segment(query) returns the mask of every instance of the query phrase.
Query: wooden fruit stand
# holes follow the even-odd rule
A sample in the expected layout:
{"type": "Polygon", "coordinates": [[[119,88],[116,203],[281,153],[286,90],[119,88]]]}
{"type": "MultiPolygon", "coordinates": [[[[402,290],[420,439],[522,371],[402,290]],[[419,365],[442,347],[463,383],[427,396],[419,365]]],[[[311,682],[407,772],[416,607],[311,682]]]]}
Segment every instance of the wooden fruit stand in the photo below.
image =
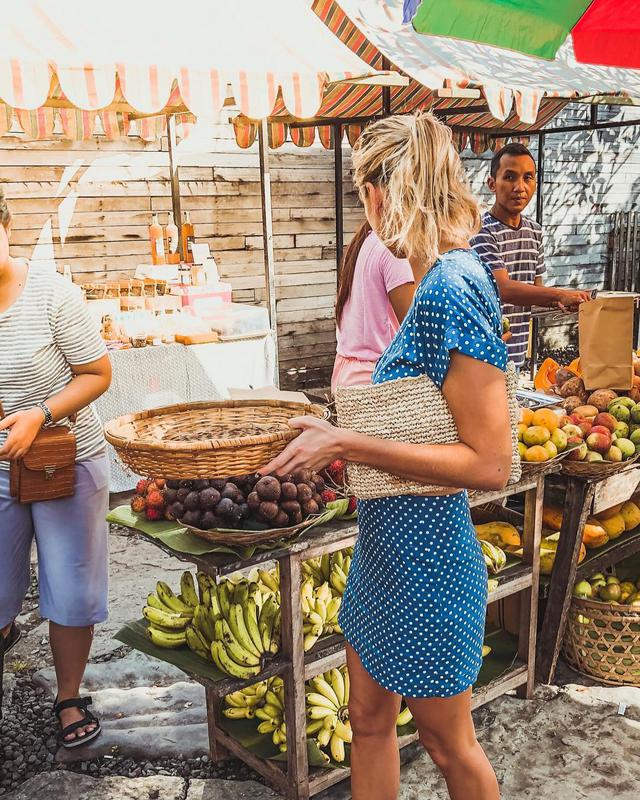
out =
{"type": "Polygon", "coordinates": [[[552,479],[551,490],[555,489],[564,492],[564,513],[555,562],[549,583],[545,614],[538,638],[536,676],[538,681],[546,684],[553,682],[564,633],[574,584],[577,580],[610,567],[640,551],[640,529],[598,550],[591,551],[583,563],[578,564],[583,529],[588,517],[630,499],[640,483],[640,467],[635,465],[609,477],[567,475],[552,479]]]}
{"type": "MultiPolygon", "coordinates": [[[[215,681],[190,672],[191,677],[205,687],[211,759],[216,762],[232,756],[241,759],[290,800],[303,800],[350,776],[349,768],[309,768],[306,738],[305,680],[345,663],[344,637],[334,635],[323,638],[306,654],[303,648],[303,618],[300,592],[302,565],[306,560],[341,550],[354,544],[358,533],[357,523],[349,522],[333,522],[309,531],[297,541],[268,551],[258,552],[246,561],[216,553],[199,556],[180,554],[153,538],[148,539],[172,555],[196,565],[199,570],[217,578],[270,561],[277,561],[279,566],[282,622],[282,639],[280,652],[258,677],[242,680],[228,677],[215,681]],[[285,714],[287,729],[287,763],[259,757],[224,730],[222,716],[224,695],[276,675],[283,677],[285,690],[285,714]]],[[[560,467],[548,465],[544,469],[528,472],[518,483],[497,492],[475,493],[470,500],[471,507],[485,506],[516,494],[524,495],[523,559],[500,572],[498,588],[489,595],[489,602],[493,603],[518,593],[522,595],[520,628],[509,669],[474,691],[473,706],[477,707],[511,690],[516,690],[519,697],[531,697],[534,687],[539,573],[539,550],[546,474],[560,467]]],[[[415,733],[399,738],[399,747],[403,748],[418,739],[415,733]]]]}

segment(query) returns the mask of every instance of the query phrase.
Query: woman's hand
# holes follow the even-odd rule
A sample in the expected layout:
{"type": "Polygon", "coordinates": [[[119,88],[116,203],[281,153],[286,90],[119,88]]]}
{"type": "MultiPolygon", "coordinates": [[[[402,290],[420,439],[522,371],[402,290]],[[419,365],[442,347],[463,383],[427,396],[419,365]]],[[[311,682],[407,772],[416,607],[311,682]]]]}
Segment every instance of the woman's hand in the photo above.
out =
{"type": "Polygon", "coordinates": [[[298,436],[286,447],[284,451],[259,471],[262,475],[275,474],[282,476],[289,474],[299,469],[308,468],[315,470],[322,469],[334,460],[342,455],[343,447],[344,431],[323,420],[310,416],[304,416],[289,420],[289,425],[293,428],[302,430],[302,433],[298,436]]]}
{"type": "Polygon", "coordinates": [[[33,442],[43,425],[44,421],[44,412],[39,408],[35,407],[31,409],[16,412],[0,420],[0,431],[9,429],[9,434],[3,446],[0,450],[0,460],[15,460],[24,456],[29,450],[33,442]]]}

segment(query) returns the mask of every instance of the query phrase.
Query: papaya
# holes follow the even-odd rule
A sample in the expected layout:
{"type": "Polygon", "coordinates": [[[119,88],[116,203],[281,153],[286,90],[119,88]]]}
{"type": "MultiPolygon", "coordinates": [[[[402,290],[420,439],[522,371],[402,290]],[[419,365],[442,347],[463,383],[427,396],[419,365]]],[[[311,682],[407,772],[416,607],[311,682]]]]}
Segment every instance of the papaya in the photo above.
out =
{"type": "Polygon", "coordinates": [[[599,547],[607,543],[609,539],[609,537],[601,522],[594,517],[589,517],[584,527],[582,543],[589,549],[599,547]]]}
{"type": "Polygon", "coordinates": [[[625,531],[625,521],[622,514],[616,514],[606,519],[600,520],[600,524],[610,540],[615,539],[622,535],[625,531]]]}
{"type": "Polygon", "coordinates": [[[620,509],[620,513],[624,521],[626,531],[632,530],[639,526],[640,526],[640,509],[637,504],[629,500],[628,502],[624,503],[620,509]]]}
{"type": "Polygon", "coordinates": [[[580,365],[580,358],[576,358],[567,368],[569,370],[579,377],[582,377],[582,373],[580,365]]]}
{"type": "MultiPolygon", "coordinates": [[[[559,538],[559,534],[555,533],[541,540],[540,560],[540,573],[543,575],[550,575],[554,565],[559,538]]],[[[578,559],[578,563],[582,563],[586,556],[586,549],[583,543],[581,545],[578,559]]]]}
{"type": "Polygon", "coordinates": [[[541,365],[534,379],[534,386],[537,391],[548,391],[551,387],[555,385],[555,378],[560,366],[553,358],[547,358],[541,365]]]}
{"type": "Polygon", "coordinates": [[[562,526],[563,513],[561,508],[556,506],[545,505],[543,509],[543,524],[547,527],[555,531],[559,531],[562,526]]]}
{"type": "Polygon", "coordinates": [[[598,513],[596,516],[598,520],[605,520],[610,518],[620,513],[625,503],[620,503],[609,508],[603,511],[598,513]]]}
{"type": "Polygon", "coordinates": [[[487,541],[502,548],[509,547],[521,547],[521,542],[520,535],[517,529],[509,523],[500,521],[481,524],[475,526],[476,534],[479,540],[487,541]]]}

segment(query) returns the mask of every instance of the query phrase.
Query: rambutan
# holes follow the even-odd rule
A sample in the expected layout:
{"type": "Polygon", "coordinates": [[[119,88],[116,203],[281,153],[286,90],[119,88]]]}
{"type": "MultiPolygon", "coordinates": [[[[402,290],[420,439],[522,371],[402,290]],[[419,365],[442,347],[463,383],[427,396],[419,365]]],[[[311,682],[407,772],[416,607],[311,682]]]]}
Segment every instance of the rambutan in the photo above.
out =
{"type": "Polygon", "coordinates": [[[162,520],[164,515],[162,509],[151,507],[148,506],[145,511],[145,515],[147,520],[152,521],[158,521],[162,520]]]}
{"type": "Polygon", "coordinates": [[[153,492],[159,492],[160,488],[155,481],[156,480],[149,480],[147,484],[146,491],[147,496],[153,492]]]}
{"type": "Polygon", "coordinates": [[[357,509],[357,498],[354,496],[349,496],[349,502],[347,510],[347,516],[355,513],[357,509]]]}
{"type": "Polygon", "coordinates": [[[135,490],[137,494],[144,496],[147,490],[147,488],[150,482],[148,479],[141,479],[137,482],[135,490]]]}
{"type": "Polygon", "coordinates": [[[147,507],[160,509],[163,510],[165,506],[165,501],[163,495],[160,491],[156,490],[155,491],[149,492],[146,498],[147,507]]]}
{"type": "Polygon", "coordinates": [[[337,494],[333,490],[329,489],[325,489],[321,494],[322,501],[326,504],[333,501],[337,500],[337,494]]]}
{"type": "Polygon", "coordinates": [[[159,489],[163,489],[165,487],[166,483],[165,479],[159,478],[153,478],[153,482],[156,484],[159,489]]]}
{"type": "Polygon", "coordinates": [[[345,483],[345,462],[341,459],[336,459],[326,467],[326,472],[329,476],[336,484],[341,485],[345,483]]]}
{"type": "Polygon", "coordinates": [[[145,509],[146,505],[145,498],[137,494],[132,497],[130,505],[131,509],[134,513],[142,513],[145,509]]]}

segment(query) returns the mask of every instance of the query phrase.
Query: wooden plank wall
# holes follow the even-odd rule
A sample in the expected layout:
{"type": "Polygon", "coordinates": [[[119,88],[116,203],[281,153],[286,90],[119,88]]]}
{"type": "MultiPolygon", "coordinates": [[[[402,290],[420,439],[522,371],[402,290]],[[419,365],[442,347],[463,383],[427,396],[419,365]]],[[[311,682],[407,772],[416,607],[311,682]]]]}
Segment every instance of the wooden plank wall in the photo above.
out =
{"type": "MultiPolygon", "coordinates": [[[[166,145],[130,139],[113,142],[97,139],[90,142],[33,142],[14,137],[0,138],[0,177],[13,214],[12,254],[31,258],[36,242],[41,242],[38,252],[52,251],[59,268],[70,263],[77,281],[98,280],[129,274],[148,257],[147,229],[152,211],[167,212],[171,207],[166,145]],[[63,242],[60,233],[69,225],[63,242]]],[[[290,145],[271,153],[282,386],[303,388],[328,385],[335,352],[334,304],[336,275],[333,155],[317,145],[303,151],[290,145]]],[[[640,159],[636,148],[637,130],[547,136],[545,225],[550,283],[600,286],[604,278],[610,212],[638,206],[640,159]]],[[[190,209],[197,240],[208,242],[220,268],[221,278],[232,282],[235,301],[252,303],[264,300],[260,197],[257,150],[241,151],[236,145],[227,126],[220,126],[203,139],[195,132],[179,146],[183,210],[190,209]]],[[[362,216],[350,180],[351,166],[345,144],[345,239],[349,238],[362,216]]],[[[488,200],[483,188],[490,153],[480,158],[467,153],[463,156],[475,188],[488,200]]],[[[568,113],[569,118],[584,116],[584,109],[568,113]]]]}

